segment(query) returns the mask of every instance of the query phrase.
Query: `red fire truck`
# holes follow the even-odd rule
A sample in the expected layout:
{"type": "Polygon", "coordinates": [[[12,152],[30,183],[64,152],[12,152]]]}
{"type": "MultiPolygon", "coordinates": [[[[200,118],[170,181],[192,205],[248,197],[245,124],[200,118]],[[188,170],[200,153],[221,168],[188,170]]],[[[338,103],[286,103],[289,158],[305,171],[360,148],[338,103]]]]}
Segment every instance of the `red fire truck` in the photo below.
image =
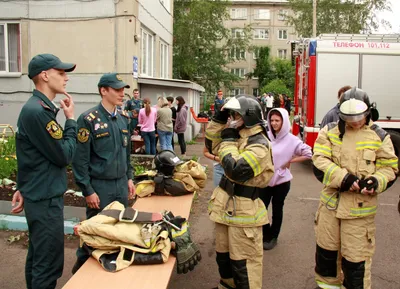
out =
{"type": "Polygon", "coordinates": [[[329,110],[337,104],[337,91],[345,85],[356,86],[366,91],[372,102],[376,102],[380,117],[376,123],[390,134],[397,154],[400,152],[400,102],[397,98],[400,94],[400,66],[400,35],[353,35],[335,34],[333,35],[322,35],[316,39],[303,39],[294,43],[293,52],[296,68],[296,78],[294,99],[295,109],[295,115],[293,125],[293,134],[302,136],[304,142],[312,147],[317,137],[322,119],[329,110]]]}

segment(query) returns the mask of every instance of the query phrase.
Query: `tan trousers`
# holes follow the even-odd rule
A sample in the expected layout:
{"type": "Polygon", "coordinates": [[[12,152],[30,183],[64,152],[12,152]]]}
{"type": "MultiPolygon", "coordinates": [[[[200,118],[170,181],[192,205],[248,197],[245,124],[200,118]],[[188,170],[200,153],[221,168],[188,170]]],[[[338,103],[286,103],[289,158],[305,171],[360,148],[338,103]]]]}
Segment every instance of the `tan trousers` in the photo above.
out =
{"type": "MultiPolygon", "coordinates": [[[[248,228],[228,226],[222,224],[216,223],[216,249],[217,253],[229,253],[229,256],[233,274],[234,283],[238,289],[262,289],[262,266],[263,254],[262,231],[262,226],[248,228]]],[[[224,280],[229,282],[230,280],[224,280]]]]}
{"type": "MultiPolygon", "coordinates": [[[[337,276],[322,276],[316,273],[316,282],[320,288],[334,289],[338,288],[354,289],[352,288],[346,288],[343,284],[349,283],[351,280],[342,280],[347,278],[341,272],[351,272],[351,264],[364,262],[364,268],[363,289],[371,289],[371,265],[372,259],[375,249],[375,227],[374,216],[370,216],[356,219],[340,219],[336,218],[336,211],[331,211],[326,208],[324,204],[320,204],[315,219],[315,229],[317,245],[323,250],[338,251],[336,263],[337,276]],[[346,262],[348,268],[344,268],[343,262],[346,262]]],[[[318,258],[318,248],[317,250],[317,260],[318,258]]],[[[336,264],[331,264],[334,268],[336,264]]]]}

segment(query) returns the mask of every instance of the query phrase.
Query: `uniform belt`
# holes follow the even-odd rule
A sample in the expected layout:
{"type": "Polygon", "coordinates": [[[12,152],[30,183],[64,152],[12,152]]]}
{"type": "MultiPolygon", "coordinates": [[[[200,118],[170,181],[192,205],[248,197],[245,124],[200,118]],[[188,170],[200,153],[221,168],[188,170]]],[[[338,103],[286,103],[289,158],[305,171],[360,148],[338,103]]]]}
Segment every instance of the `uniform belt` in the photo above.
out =
{"type": "Polygon", "coordinates": [[[219,184],[219,188],[220,187],[224,190],[231,196],[238,196],[248,198],[254,200],[258,198],[259,196],[259,188],[255,187],[243,186],[245,185],[238,184],[231,181],[224,175],[223,175],[219,184]]]}

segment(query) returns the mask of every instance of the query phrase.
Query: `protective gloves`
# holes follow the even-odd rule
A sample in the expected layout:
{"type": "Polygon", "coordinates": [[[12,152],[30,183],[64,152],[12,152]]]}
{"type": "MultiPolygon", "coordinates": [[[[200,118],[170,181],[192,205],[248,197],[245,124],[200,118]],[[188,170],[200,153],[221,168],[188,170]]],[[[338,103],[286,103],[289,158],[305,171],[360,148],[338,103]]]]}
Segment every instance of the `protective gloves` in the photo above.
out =
{"type": "Polygon", "coordinates": [[[198,263],[201,259],[201,254],[197,246],[191,239],[189,228],[189,224],[186,219],[179,216],[175,217],[171,212],[166,212],[164,215],[164,220],[168,227],[170,235],[171,241],[175,242],[175,253],[177,261],[177,274],[185,274],[193,270],[198,263]]]}
{"type": "Polygon", "coordinates": [[[372,190],[372,189],[376,190],[377,189],[379,184],[376,178],[371,176],[372,177],[365,178],[367,179],[361,180],[359,181],[360,193],[365,187],[368,190],[372,190]]]}
{"type": "Polygon", "coordinates": [[[340,191],[344,192],[349,191],[354,182],[358,181],[360,179],[356,176],[348,173],[343,180],[341,186],[340,191]]]}

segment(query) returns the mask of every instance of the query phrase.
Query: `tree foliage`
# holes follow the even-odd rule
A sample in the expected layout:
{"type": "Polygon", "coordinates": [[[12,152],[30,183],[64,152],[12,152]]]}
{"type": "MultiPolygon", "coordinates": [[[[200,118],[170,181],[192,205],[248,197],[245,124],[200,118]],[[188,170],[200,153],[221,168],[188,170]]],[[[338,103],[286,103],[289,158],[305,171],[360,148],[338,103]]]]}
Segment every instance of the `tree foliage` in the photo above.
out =
{"type": "Polygon", "coordinates": [[[268,46],[265,46],[261,47],[255,47],[254,49],[256,52],[257,57],[256,62],[256,66],[253,72],[247,74],[247,78],[249,79],[253,77],[259,78],[258,79],[259,87],[262,87],[275,78],[274,76],[272,63],[270,55],[270,47],[268,46]]]}
{"type": "Polygon", "coordinates": [[[291,91],[290,95],[293,95],[295,82],[295,68],[292,64],[290,60],[284,59],[275,58],[272,62],[274,77],[276,79],[282,80],[285,85],[288,89],[290,91],[291,91]]]}
{"type": "Polygon", "coordinates": [[[280,94],[285,94],[289,96],[291,96],[293,92],[290,91],[288,87],[287,89],[285,82],[281,79],[275,79],[273,80],[263,87],[261,89],[261,93],[267,93],[271,92],[275,94],[275,95],[280,94]]]}
{"type": "Polygon", "coordinates": [[[235,60],[237,54],[231,53],[231,49],[235,47],[237,51],[248,50],[251,33],[251,26],[237,27],[244,30],[241,35],[234,35],[229,28],[224,27],[224,21],[230,18],[228,11],[231,2],[224,0],[204,1],[200,0],[174,0],[174,42],[173,51],[174,55],[173,68],[174,78],[193,81],[205,87],[206,92],[210,93],[214,92],[221,87],[232,88],[232,84],[240,80],[239,77],[231,73],[225,66],[235,60]]]}
{"type": "MultiPolygon", "coordinates": [[[[355,4],[355,0],[317,0],[317,35],[325,33],[347,33],[351,34],[366,33],[370,33],[378,28],[380,24],[390,27],[390,23],[385,20],[379,21],[376,13],[382,11],[391,10],[389,1],[385,0],[365,0],[361,3],[355,4]]],[[[289,25],[293,25],[299,36],[306,37],[312,37],[313,9],[313,0],[288,0],[290,8],[294,13],[286,17],[289,25]]]]}

